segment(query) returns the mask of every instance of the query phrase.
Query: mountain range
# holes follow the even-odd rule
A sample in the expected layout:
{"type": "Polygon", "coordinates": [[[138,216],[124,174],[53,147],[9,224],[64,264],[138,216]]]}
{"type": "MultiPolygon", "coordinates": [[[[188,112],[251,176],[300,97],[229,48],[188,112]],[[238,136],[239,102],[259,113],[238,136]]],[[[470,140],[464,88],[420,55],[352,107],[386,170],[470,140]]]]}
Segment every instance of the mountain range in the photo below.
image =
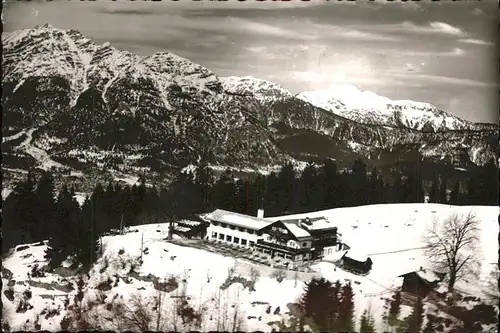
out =
{"type": "Polygon", "coordinates": [[[52,167],[75,171],[84,170],[90,167],[109,168],[129,173],[179,170],[204,158],[216,166],[256,169],[291,162],[330,158],[347,163],[360,156],[376,164],[405,158],[417,151],[428,161],[480,166],[498,155],[498,125],[475,123],[458,118],[429,104],[411,101],[394,101],[370,92],[363,92],[352,86],[334,87],[330,89],[294,94],[275,83],[251,77],[220,77],[210,70],[172,53],[164,52],[143,56],[120,50],[108,43],[99,45],[76,30],[64,30],[46,25],[11,33],[3,40],[3,94],[2,151],[4,168],[52,167]]]}

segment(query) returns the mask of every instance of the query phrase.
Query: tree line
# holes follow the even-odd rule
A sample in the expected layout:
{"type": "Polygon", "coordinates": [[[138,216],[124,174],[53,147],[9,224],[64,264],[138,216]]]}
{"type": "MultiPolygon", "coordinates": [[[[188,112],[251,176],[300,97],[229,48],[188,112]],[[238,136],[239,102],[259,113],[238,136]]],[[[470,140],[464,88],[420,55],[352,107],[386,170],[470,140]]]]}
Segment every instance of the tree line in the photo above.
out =
{"type": "MultiPolygon", "coordinates": [[[[205,213],[217,208],[253,215],[259,208],[263,208],[268,216],[272,216],[370,204],[424,202],[424,186],[418,172],[411,170],[394,178],[392,182],[385,182],[375,167],[369,173],[363,161],[357,159],[349,170],[339,170],[334,161],[328,160],[321,164],[309,163],[300,173],[290,164],[284,165],[279,171],[265,175],[259,174],[251,179],[238,178],[228,169],[217,177],[208,164],[202,161],[190,171],[180,172],[169,186],[146,186],[145,179],[140,179],[137,185],[123,186],[118,183],[97,184],[81,207],[75,199],[75,191],[63,185],[56,195],[53,176],[46,171],[39,178],[30,173],[26,179],[18,183],[11,194],[4,200],[2,207],[4,240],[3,253],[13,245],[50,239],[55,248],[60,248],[65,253],[75,254],[84,261],[94,260],[89,248],[97,249],[99,236],[111,230],[126,226],[154,223],[163,223],[182,218],[188,218],[194,214],[205,213]]],[[[436,177],[429,192],[430,202],[471,205],[496,205],[498,196],[498,168],[492,162],[483,168],[483,172],[471,178],[465,186],[456,181],[448,196],[447,191],[449,185],[443,177],[436,177]]]]}

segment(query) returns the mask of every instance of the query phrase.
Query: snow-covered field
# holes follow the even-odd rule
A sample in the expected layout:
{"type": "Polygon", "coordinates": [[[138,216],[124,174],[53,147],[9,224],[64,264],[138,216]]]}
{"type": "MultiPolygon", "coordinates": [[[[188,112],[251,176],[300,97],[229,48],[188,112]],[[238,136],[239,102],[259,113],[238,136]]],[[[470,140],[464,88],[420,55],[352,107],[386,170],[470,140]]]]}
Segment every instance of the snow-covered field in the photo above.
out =
{"type": "MultiPolygon", "coordinates": [[[[255,331],[271,331],[271,326],[267,323],[281,320],[283,313],[288,312],[287,304],[297,301],[303,290],[305,279],[296,281],[291,274],[281,283],[270,277],[270,268],[256,266],[248,262],[197,249],[175,245],[164,240],[167,235],[168,226],[164,224],[132,227],[139,231],[103,238],[104,250],[103,255],[90,273],[88,298],[99,294],[95,287],[109,277],[115,282],[115,274],[125,276],[129,266],[121,266],[129,258],[138,258],[141,253],[141,239],[143,239],[143,247],[148,249],[147,254],[143,254],[143,263],[135,269],[140,276],[154,275],[161,280],[173,276],[179,281],[186,279],[186,295],[190,297],[190,304],[196,309],[203,309],[203,322],[201,331],[216,330],[216,319],[222,312],[217,307],[217,301],[228,306],[227,314],[238,309],[243,320],[242,330],[255,331]],[[250,267],[259,269],[260,275],[252,292],[237,283],[224,290],[220,290],[232,267],[236,270],[234,274],[249,277],[250,267]],[[279,305],[280,315],[272,314],[279,305]],[[266,310],[271,305],[271,313],[267,315],[266,310]]],[[[319,262],[312,266],[321,275],[331,280],[351,281],[355,294],[355,306],[356,324],[365,308],[370,307],[380,329],[384,301],[381,297],[390,297],[393,289],[400,286],[402,282],[398,275],[427,266],[423,254],[421,237],[427,225],[431,224],[434,218],[441,220],[453,213],[474,213],[480,221],[481,235],[481,253],[483,277],[487,276],[497,258],[499,207],[461,207],[433,204],[389,204],[337,209],[300,215],[309,217],[324,216],[337,225],[343,239],[354,250],[368,254],[373,259],[373,268],[369,275],[363,277],[346,272],[329,262],[319,262]]],[[[43,264],[43,252],[45,246],[33,246],[16,252],[3,261],[3,267],[11,271],[13,275],[11,279],[17,281],[13,287],[16,294],[14,302],[9,301],[2,291],[2,299],[10,325],[15,329],[22,329],[27,319],[31,324],[45,308],[60,308],[60,314],[47,319],[40,314],[38,322],[43,330],[58,330],[60,321],[65,312],[63,302],[68,293],[29,285],[27,274],[34,263],[43,264]],[[15,311],[22,293],[27,289],[31,290],[32,298],[28,301],[34,308],[21,314],[15,311]]],[[[155,294],[152,283],[131,277],[128,284],[122,279],[106,293],[108,301],[116,294],[123,295],[124,299],[137,292],[149,297],[155,294]]],[[[456,284],[459,289],[477,296],[481,291],[483,279],[456,284]]],[[[40,282],[63,284],[63,277],[47,273],[46,277],[30,279],[40,282]]],[[[3,291],[9,281],[2,269],[3,291]]],[[[409,313],[409,308],[403,306],[403,314],[409,313]]],[[[99,313],[106,318],[106,311],[102,308],[99,313]]],[[[74,277],[66,277],[70,281],[75,281],[74,277]]],[[[71,299],[76,290],[69,293],[71,299]]],[[[180,288],[169,295],[178,293],[180,288]]]]}
{"type": "MultiPolygon", "coordinates": [[[[375,318],[382,318],[384,304],[380,299],[381,295],[389,296],[393,288],[401,286],[402,280],[399,275],[419,269],[421,267],[430,268],[425,258],[422,237],[425,233],[426,228],[431,225],[434,219],[441,221],[454,213],[465,215],[470,212],[474,213],[480,222],[480,252],[476,254],[481,258],[482,266],[481,280],[472,281],[462,281],[457,283],[456,289],[472,295],[480,296],[483,290],[484,282],[497,260],[498,238],[498,215],[500,211],[498,207],[486,206],[455,206],[436,204],[390,204],[343,208],[304,214],[290,215],[285,218],[315,217],[323,216],[336,225],[343,241],[354,249],[370,256],[373,261],[372,271],[365,277],[357,276],[339,269],[333,270],[333,263],[323,262],[313,266],[320,271],[322,275],[331,280],[348,280],[361,282],[355,284],[356,300],[356,313],[358,319],[365,307],[370,304],[375,318]]],[[[284,218],[280,217],[272,220],[284,218]]]]}

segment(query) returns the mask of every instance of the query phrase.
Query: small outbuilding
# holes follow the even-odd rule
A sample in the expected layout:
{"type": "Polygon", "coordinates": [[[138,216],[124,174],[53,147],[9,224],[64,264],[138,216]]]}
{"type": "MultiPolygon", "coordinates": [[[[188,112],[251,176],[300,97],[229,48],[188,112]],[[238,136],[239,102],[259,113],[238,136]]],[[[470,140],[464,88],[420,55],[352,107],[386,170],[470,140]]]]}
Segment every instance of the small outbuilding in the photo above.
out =
{"type": "Polygon", "coordinates": [[[199,238],[203,239],[206,236],[209,223],[197,216],[194,215],[189,217],[189,219],[184,219],[173,223],[173,228],[172,233],[189,239],[192,238],[199,238]]]}
{"type": "Polygon", "coordinates": [[[399,276],[403,278],[403,284],[401,290],[402,292],[406,292],[423,298],[427,296],[431,291],[437,287],[438,283],[442,281],[446,274],[444,273],[436,272],[432,270],[421,267],[419,270],[406,273],[399,276]]]}
{"type": "Polygon", "coordinates": [[[351,250],[346,250],[340,259],[340,264],[343,269],[351,272],[357,274],[368,274],[372,267],[373,262],[372,262],[371,258],[364,254],[351,250]]]}

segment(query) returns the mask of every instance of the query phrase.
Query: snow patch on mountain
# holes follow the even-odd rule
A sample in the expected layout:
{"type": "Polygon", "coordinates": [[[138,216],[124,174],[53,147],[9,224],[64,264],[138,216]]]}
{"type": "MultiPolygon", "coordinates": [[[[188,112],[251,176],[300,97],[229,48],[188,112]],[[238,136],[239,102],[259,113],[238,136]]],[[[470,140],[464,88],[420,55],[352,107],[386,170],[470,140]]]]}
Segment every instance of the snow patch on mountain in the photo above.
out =
{"type": "Polygon", "coordinates": [[[419,130],[430,130],[434,131],[445,130],[454,130],[463,129],[470,125],[470,123],[449,114],[428,103],[409,100],[392,100],[384,96],[379,95],[370,91],[363,91],[352,85],[335,85],[327,89],[312,91],[300,92],[296,97],[311,104],[341,116],[361,123],[374,124],[374,125],[401,126],[419,130]]]}
{"type": "Polygon", "coordinates": [[[293,96],[292,93],[279,85],[270,81],[249,76],[242,77],[232,76],[220,78],[224,91],[231,94],[242,95],[248,95],[253,97],[262,101],[270,101],[278,99],[289,98],[293,96]]]}

